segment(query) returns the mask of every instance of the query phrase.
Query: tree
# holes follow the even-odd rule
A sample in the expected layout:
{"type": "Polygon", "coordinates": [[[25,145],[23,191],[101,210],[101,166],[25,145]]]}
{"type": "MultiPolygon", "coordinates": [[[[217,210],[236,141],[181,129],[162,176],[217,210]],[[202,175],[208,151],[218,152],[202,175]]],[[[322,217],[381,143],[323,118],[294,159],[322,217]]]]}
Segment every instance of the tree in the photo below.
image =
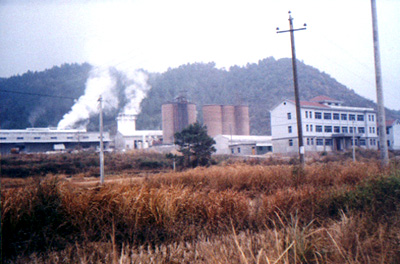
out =
{"type": "Polygon", "coordinates": [[[179,146],[179,150],[183,155],[183,165],[187,167],[190,166],[195,167],[200,165],[202,166],[210,164],[211,158],[211,154],[217,150],[212,146],[216,143],[213,138],[209,137],[207,134],[207,128],[196,122],[196,123],[190,125],[186,128],[179,132],[175,133],[175,144],[179,146]]]}

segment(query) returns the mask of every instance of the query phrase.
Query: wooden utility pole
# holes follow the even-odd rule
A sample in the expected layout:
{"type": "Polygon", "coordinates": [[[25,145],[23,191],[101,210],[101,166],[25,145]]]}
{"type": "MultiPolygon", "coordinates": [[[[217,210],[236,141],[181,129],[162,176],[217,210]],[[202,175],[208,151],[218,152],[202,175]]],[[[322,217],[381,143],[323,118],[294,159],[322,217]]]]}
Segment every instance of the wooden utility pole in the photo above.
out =
{"type": "Polygon", "coordinates": [[[277,27],[277,33],[281,33],[290,32],[291,41],[292,59],[293,76],[294,84],[295,101],[296,109],[297,124],[298,138],[299,153],[300,163],[303,167],[304,166],[305,160],[304,156],[305,154],[305,150],[303,140],[302,121],[301,117],[301,113],[299,93],[297,73],[297,68],[295,48],[294,33],[294,31],[305,30],[306,28],[306,24],[305,23],[303,28],[294,29],[293,26],[293,19],[291,15],[291,12],[289,10],[289,23],[290,29],[281,31],[277,27]]]}
{"type": "Polygon", "coordinates": [[[100,182],[103,186],[104,182],[104,151],[103,132],[103,117],[102,100],[102,96],[100,96],[98,100],[99,102],[99,110],[100,114],[99,116],[100,120],[99,124],[100,128],[100,182]]]}
{"type": "Polygon", "coordinates": [[[382,166],[387,166],[389,162],[388,149],[386,131],[386,123],[384,102],[382,84],[381,64],[379,44],[378,27],[377,19],[376,2],[375,0],[371,0],[372,21],[373,31],[374,54],[375,68],[376,89],[377,97],[377,105],[378,123],[380,147],[380,152],[381,162],[382,166]]]}

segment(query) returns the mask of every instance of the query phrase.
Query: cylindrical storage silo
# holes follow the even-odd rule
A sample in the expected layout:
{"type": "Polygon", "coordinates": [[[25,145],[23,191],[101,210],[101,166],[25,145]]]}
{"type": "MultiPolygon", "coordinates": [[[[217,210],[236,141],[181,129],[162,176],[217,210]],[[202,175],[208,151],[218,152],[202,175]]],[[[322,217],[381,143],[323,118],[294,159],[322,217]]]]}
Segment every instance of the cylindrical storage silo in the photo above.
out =
{"type": "Polygon", "coordinates": [[[212,137],[222,134],[222,107],[219,105],[206,105],[202,107],[203,111],[203,122],[206,127],[207,125],[207,131],[209,136],[212,137]]]}
{"type": "Polygon", "coordinates": [[[236,135],[235,108],[234,106],[230,105],[226,105],[222,106],[222,134],[227,135],[236,135]]]}
{"type": "Polygon", "coordinates": [[[240,106],[235,106],[235,114],[236,120],[235,118],[236,124],[236,134],[239,135],[250,135],[249,115],[249,110],[248,106],[238,105],[240,106]]]}
{"type": "Polygon", "coordinates": [[[188,103],[187,109],[188,113],[188,125],[196,123],[197,119],[196,105],[192,103],[188,103]]]}
{"type": "Polygon", "coordinates": [[[163,143],[166,144],[173,144],[174,142],[174,104],[170,103],[168,104],[163,104],[162,107],[162,121],[163,139],[163,143]]]}

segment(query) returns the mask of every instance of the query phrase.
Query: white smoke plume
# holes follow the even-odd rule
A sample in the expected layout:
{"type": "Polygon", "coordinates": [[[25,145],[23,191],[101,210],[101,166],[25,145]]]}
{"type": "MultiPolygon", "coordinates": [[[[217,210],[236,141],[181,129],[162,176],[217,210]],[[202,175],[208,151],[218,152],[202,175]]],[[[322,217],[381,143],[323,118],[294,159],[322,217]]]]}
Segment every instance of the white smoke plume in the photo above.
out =
{"type": "Polygon", "coordinates": [[[86,83],[85,93],[76,102],[68,113],[64,115],[62,119],[58,124],[58,129],[64,129],[77,128],[81,129],[85,128],[89,121],[89,118],[94,115],[99,113],[98,99],[101,95],[103,99],[103,110],[106,112],[115,109],[117,109],[120,103],[118,96],[119,93],[118,89],[124,89],[123,93],[125,96],[124,101],[127,103],[123,107],[122,113],[137,114],[140,112],[140,103],[145,96],[147,91],[150,87],[147,83],[147,76],[144,72],[138,71],[121,71],[125,78],[125,83],[123,83],[123,87],[117,87],[117,77],[110,72],[110,68],[106,67],[97,67],[92,70],[89,78],[86,83]]]}
{"type": "Polygon", "coordinates": [[[140,71],[136,71],[127,73],[127,77],[130,82],[134,81],[128,85],[125,90],[124,93],[127,99],[127,103],[124,107],[122,113],[127,114],[138,114],[140,111],[140,105],[141,101],[145,98],[146,94],[150,87],[147,83],[148,77],[144,72],[140,71]]]}

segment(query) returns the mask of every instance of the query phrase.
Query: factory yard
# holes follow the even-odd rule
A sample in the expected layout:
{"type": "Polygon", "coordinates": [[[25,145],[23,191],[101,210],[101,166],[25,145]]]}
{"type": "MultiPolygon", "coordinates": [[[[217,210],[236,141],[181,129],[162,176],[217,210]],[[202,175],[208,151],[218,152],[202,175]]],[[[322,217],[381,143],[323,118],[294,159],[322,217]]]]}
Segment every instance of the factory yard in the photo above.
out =
{"type": "Polygon", "coordinates": [[[2,190],[1,194],[3,262],[8,263],[400,263],[400,162],[393,157],[389,168],[381,168],[374,152],[358,153],[359,161],[353,163],[348,155],[315,157],[302,169],[289,160],[271,158],[263,159],[237,159],[219,158],[216,165],[173,172],[170,160],[158,153],[132,153],[126,154],[107,154],[105,163],[106,181],[103,186],[99,186],[97,154],[30,155],[2,156],[2,190]]]}

